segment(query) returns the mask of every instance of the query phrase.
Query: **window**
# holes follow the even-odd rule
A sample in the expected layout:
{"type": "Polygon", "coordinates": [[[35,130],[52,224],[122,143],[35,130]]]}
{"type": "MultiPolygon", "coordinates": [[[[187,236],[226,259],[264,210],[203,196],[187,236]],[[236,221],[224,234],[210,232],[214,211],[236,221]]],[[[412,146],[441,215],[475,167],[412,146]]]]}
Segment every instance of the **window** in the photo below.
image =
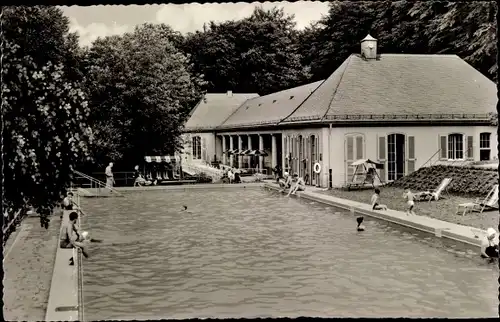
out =
{"type": "Polygon", "coordinates": [[[486,133],[480,133],[480,144],[479,149],[480,147],[480,161],[486,161],[490,160],[491,156],[491,133],[484,132],[486,133]]]}
{"type": "Polygon", "coordinates": [[[201,150],[202,152],[201,145],[201,137],[199,136],[194,136],[192,139],[192,151],[193,159],[201,159],[201,150]]]}
{"type": "Polygon", "coordinates": [[[461,134],[449,134],[448,137],[448,159],[451,160],[457,160],[464,159],[464,142],[463,135],[461,134]]]}

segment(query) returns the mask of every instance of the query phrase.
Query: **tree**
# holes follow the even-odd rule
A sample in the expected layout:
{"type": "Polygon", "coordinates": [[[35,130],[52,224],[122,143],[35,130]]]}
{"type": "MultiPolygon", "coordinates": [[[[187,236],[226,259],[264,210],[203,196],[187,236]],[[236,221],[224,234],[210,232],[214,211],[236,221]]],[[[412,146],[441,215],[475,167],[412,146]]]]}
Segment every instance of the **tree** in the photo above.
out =
{"type": "Polygon", "coordinates": [[[423,18],[429,21],[424,31],[429,38],[429,43],[434,53],[444,53],[456,54],[460,56],[491,79],[496,81],[498,65],[496,57],[497,53],[496,21],[497,5],[495,1],[486,1],[454,2],[444,3],[437,1],[429,1],[427,2],[418,2],[414,4],[409,13],[414,19],[418,19],[423,18]],[[442,10],[436,10],[437,7],[442,10]]]}
{"type": "Polygon", "coordinates": [[[231,90],[238,92],[255,92],[263,95],[296,86],[309,80],[309,70],[301,65],[301,56],[298,51],[297,42],[297,33],[293,16],[286,16],[283,10],[274,8],[266,11],[261,8],[256,8],[251,16],[237,21],[229,21],[217,24],[212,21],[203,31],[187,35],[183,49],[194,57],[196,71],[205,75],[205,79],[208,83],[207,90],[211,92],[224,92],[231,90]]]}
{"type": "Polygon", "coordinates": [[[475,2],[409,1],[391,1],[367,2],[335,1],[331,3],[328,15],[300,33],[299,41],[300,51],[303,55],[303,63],[310,66],[315,81],[329,76],[350,54],[359,52],[359,41],[369,33],[378,40],[378,53],[439,54],[457,54],[491,79],[496,80],[497,63],[496,58],[496,2],[475,2]]]}
{"type": "Polygon", "coordinates": [[[304,57],[304,63],[310,65],[314,80],[325,79],[333,73],[350,54],[359,52],[359,41],[372,31],[372,26],[377,16],[376,10],[380,6],[375,2],[367,2],[335,1],[330,3],[329,13],[316,23],[302,32],[300,36],[300,47],[304,57]]]}
{"type": "Polygon", "coordinates": [[[88,147],[91,142],[92,134],[86,123],[88,114],[87,102],[78,82],[69,78],[78,78],[79,72],[78,66],[69,64],[72,57],[77,57],[77,53],[71,53],[71,39],[67,33],[68,26],[59,9],[47,7],[8,7],[3,9],[3,24],[5,32],[3,41],[2,82],[3,161],[4,165],[3,208],[20,209],[30,203],[40,215],[42,226],[48,227],[48,216],[56,203],[60,201],[72,179],[72,168],[88,156],[88,147]]]}
{"type": "Polygon", "coordinates": [[[172,43],[171,39],[179,39],[168,26],[147,24],[135,28],[134,32],[119,36],[115,36],[99,39],[93,43],[86,56],[86,62],[88,68],[87,91],[90,98],[92,126],[96,136],[96,148],[94,154],[97,165],[103,165],[109,161],[115,161],[119,167],[128,168],[142,160],[145,155],[158,154],[172,154],[180,148],[180,136],[183,125],[191,108],[201,96],[201,88],[204,84],[201,75],[193,75],[191,65],[187,57],[172,43]]]}

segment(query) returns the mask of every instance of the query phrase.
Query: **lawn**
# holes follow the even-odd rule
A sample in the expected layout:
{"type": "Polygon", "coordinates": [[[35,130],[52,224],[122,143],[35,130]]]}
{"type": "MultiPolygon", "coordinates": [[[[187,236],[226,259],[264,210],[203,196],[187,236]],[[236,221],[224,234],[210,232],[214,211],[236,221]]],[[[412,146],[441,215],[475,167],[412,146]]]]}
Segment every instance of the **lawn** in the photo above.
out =
{"type": "MultiPolygon", "coordinates": [[[[437,201],[425,202],[415,202],[415,214],[425,216],[457,224],[483,229],[490,227],[498,228],[499,219],[499,215],[498,211],[488,211],[481,214],[477,213],[469,213],[464,216],[460,214],[456,214],[458,204],[473,201],[475,198],[467,198],[460,196],[443,194],[444,198],[437,201]]],[[[404,189],[393,187],[385,187],[381,189],[380,202],[386,205],[391,209],[405,211],[405,201],[402,196],[403,196],[404,189]]],[[[339,198],[342,198],[369,204],[373,190],[348,191],[337,189],[332,189],[321,193],[329,194],[339,198]]]]}

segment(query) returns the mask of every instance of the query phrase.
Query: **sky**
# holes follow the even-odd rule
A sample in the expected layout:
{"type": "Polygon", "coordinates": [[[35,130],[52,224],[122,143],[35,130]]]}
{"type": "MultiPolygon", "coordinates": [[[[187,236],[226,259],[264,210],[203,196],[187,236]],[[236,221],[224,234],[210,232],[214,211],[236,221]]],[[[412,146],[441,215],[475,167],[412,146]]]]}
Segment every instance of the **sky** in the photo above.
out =
{"type": "Polygon", "coordinates": [[[207,4],[187,4],[179,5],[171,4],[134,6],[95,6],[81,7],[77,6],[65,7],[60,7],[70,20],[71,32],[78,32],[80,36],[80,42],[82,46],[90,45],[96,38],[112,35],[122,34],[133,30],[135,26],[145,23],[164,23],[170,25],[173,29],[184,33],[202,30],[203,24],[211,21],[220,22],[230,20],[237,20],[249,16],[257,6],[261,6],[265,9],[276,7],[283,8],[286,14],[294,15],[298,30],[302,29],[328,13],[328,2],[299,1],[291,3],[287,2],[270,2],[207,4]]]}

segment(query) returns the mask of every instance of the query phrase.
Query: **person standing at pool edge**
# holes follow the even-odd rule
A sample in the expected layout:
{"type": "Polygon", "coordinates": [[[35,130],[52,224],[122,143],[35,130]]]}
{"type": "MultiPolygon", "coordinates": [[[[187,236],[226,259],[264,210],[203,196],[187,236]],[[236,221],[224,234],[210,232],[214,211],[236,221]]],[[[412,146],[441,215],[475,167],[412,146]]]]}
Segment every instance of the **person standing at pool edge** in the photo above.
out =
{"type": "Polygon", "coordinates": [[[409,215],[415,215],[414,208],[414,196],[412,192],[411,192],[409,188],[407,188],[406,190],[405,188],[405,193],[403,194],[403,198],[407,200],[407,209],[406,214],[409,215]]]}
{"type": "Polygon", "coordinates": [[[111,161],[108,166],[107,166],[105,170],[106,180],[106,187],[111,188],[112,188],[114,183],[114,179],[112,171],[113,164],[111,161]]]}

